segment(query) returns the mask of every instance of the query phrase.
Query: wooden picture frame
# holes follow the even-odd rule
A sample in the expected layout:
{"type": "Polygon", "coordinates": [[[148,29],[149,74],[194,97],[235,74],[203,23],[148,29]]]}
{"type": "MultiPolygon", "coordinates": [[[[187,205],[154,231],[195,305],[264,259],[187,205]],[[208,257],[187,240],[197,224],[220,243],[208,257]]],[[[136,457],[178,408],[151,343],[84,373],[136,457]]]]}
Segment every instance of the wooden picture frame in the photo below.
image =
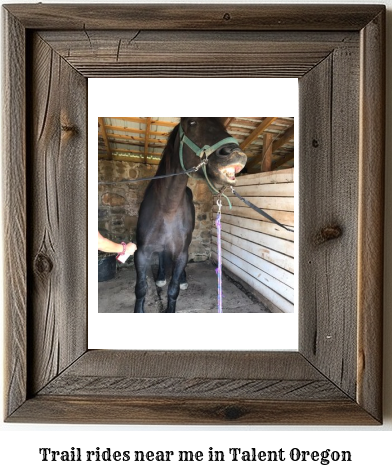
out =
{"type": "Polygon", "coordinates": [[[375,5],[82,5],[20,4],[3,6],[4,34],[4,155],[5,317],[6,334],[5,419],[10,422],[80,423],[217,424],[332,424],[369,425],[382,423],[382,333],[385,52],[385,6],[375,5]],[[300,170],[299,352],[232,352],[90,351],[87,347],[87,159],[87,77],[299,77],[300,109],[299,165],[300,170]]]}

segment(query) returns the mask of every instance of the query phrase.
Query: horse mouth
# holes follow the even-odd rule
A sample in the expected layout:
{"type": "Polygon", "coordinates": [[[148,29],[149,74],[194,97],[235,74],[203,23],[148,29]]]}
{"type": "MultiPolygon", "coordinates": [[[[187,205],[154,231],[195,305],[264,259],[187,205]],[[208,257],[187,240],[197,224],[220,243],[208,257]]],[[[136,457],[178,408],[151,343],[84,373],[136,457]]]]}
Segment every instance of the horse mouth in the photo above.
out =
{"type": "Polygon", "coordinates": [[[223,180],[230,184],[234,184],[236,181],[236,174],[237,174],[243,169],[244,165],[239,163],[235,164],[233,164],[224,168],[220,169],[220,173],[222,177],[223,174],[223,180]]]}

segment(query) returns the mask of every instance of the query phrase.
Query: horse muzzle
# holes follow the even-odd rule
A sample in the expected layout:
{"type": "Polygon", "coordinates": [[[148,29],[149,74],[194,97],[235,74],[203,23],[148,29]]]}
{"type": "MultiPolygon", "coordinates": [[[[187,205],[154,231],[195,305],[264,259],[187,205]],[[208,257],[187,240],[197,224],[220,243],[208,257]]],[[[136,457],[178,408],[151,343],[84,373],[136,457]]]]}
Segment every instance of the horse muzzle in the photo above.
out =
{"type": "Polygon", "coordinates": [[[233,185],[236,181],[236,176],[244,167],[247,161],[247,157],[245,153],[239,148],[235,148],[223,147],[223,149],[217,150],[216,157],[215,165],[216,162],[218,174],[215,176],[215,180],[218,181],[222,184],[228,184],[233,185]]]}

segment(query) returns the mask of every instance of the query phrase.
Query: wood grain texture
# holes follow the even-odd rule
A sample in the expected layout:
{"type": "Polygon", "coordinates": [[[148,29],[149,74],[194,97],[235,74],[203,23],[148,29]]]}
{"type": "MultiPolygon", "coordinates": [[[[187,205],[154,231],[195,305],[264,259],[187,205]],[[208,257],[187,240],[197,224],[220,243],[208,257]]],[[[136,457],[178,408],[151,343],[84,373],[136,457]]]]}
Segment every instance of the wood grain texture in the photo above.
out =
{"type": "MultiPolygon", "coordinates": [[[[272,223],[247,207],[240,199],[230,196],[231,205],[235,206],[230,209],[226,200],[221,208],[222,250],[223,269],[230,269],[231,274],[244,281],[260,294],[268,309],[273,312],[278,308],[279,312],[294,313],[294,275],[288,270],[294,266],[294,232],[290,232],[272,223]],[[238,209],[238,213],[233,214],[233,209],[238,209]]],[[[258,207],[281,217],[291,215],[289,224],[294,225],[294,175],[293,171],[280,170],[255,174],[248,179],[239,177],[236,191],[258,207]]],[[[216,230],[213,228],[212,251],[213,260],[217,261],[216,230]]],[[[216,217],[216,206],[214,206],[214,221],[216,217]]]]}
{"type": "Polygon", "coordinates": [[[71,67],[35,34],[32,39],[33,59],[31,88],[32,108],[31,153],[28,166],[29,179],[28,198],[29,231],[28,264],[30,288],[30,332],[29,347],[34,363],[30,365],[29,388],[33,395],[63,370],[86,350],[86,327],[80,324],[87,315],[86,299],[87,289],[86,261],[87,185],[86,130],[86,80],[71,67]]]}
{"type": "MultiPolygon", "coordinates": [[[[294,258],[289,256],[265,247],[256,243],[241,238],[227,233],[222,233],[224,241],[228,244],[232,244],[238,248],[246,250],[250,253],[263,259],[264,262],[269,262],[274,264],[284,270],[286,270],[291,275],[290,280],[292,280],[292,276],[294,272],[294,258]]],[[[213,241],[216,240],[216,230],[213,230],[213,241]]]]}
{"type": "MultiPolygon", "coordinates": [[[[255,220],[255,219],[265,224],[268,224],[268,219],[256,213],[250,208],[243,206],[232,206],[232,208],[230,211],[230,216],[240,217],[247,218],[255,220]]],[[[269,210],[268,214],[283,224],[290,226],[294,225],[294,211],[289,211],[269,210]]],[[[273,235],[277,233],[277,232],[270,231],[265,233],[273,235]]],[[[215,204],[213,207],[213,211],[216,212],[218,208],[215,204]]],[[[284,229],[280,232],[283,233],[284,229]]],[[[289,232],[286,233],[289,234],[289,232]]]]}
{"type": "Polygon", "coordinates": [[[357,400],[378,419],[382,419],[382,320],[380,316],[383,311],[383,285],[379,283],[383,280],[384,193],[384,161],[381,157],[385,156],[385,12],[383,11],[361,31],[361,88],[360,105],[361,123],[360,144],[359,211],[358,222],[359,234],[358,257],[358,372],[357,400]]]}
{"type": "Polygon", "coordinates": [[[279,76],[300,77],[331,52],[342,42],[350,43],[355,36],[355,33],[341,32],[321,36],[314,33],[292,32],[289,38],[279,32],[172,31],[108,31],[84,30],[79,32],[42,31],[39,35],[47,42],[74,67],[86,77],[125,77],[149,74],[162,76],[167,75],[178,75],[181,70],[181,76],[203,77],[207,72],[209,76],[242,76],[245,68],[250,70],[253,76],[275,77],[279,76]]]}
{"type": "Polygon", "coordinates": [[[324,376],[316,369],[298,352],[282,352],[270,351],[266,352],[252,351],[248,352],[242,351],[133,351],[105,350],[93,350],[86,353],[67,369],[67,376],[86,376],[125,377],[129,378],[144,377],[158,378],[163,377],[199,377],[215,379],[226,378],[254,378],[258,377],[270,379],[275,378],[295,380],[324,380],[324,376]]]}
{"type": "Polygon", "coordinates": [[[212,379],[204,377],[197,378],[185,377],[164,377],[152,379],[150,375],[144,378],[107,377],[67,376],[62,375],[40,393],[40,395],[95,396],[98,390],[101,396],[107,396],[141,398],[150,397],[159,399],[166,398],[173,398],[186,399],[198,397],[203,400],[215,398],[237,400],[245,399],[260,400],[274,400],[278,399],[283,401],[296,400],[345,400],[345,396],[342,392],[328,381],[263,379],[243,379],[239,378],[231,379],[212,379]]]}
{"type": "Polygon", "coordinates": [[[181,425],[269,425],[273,424],[282,425],[368,425],[378,424],[360,406],[350,399],[317,401],[241,400],[230,400],[226,399],[204,400],[198,398],[186,400],[169,398],[165,399],[140,399],[120,397],[94,396],[77,397],[69,396],[38,396],[27,401],[14,415],[9,421],[23,423],[48,423],[123,424],[136,424],[165,425],[175,423],[181,425]]]}
{"type": "Polygon", "coordinates": [[[82,357],[52,383],[41,391],[40,395],[83,395],[94,394],[94,390],[99,389],[100,395],[167,398],[171,396],[177,398],[193,398],[197,395],[202,398],[228,398],[269,399],[273,398],[300,399],[306,393],[308,399],[325,399],[329,397],[340,400],[346,396],[326,379],[298,353],[260,352],[180,351],[175,352],[157,351],[104,351],[98,350],[89,352],[82,357]]]}
{"type": "MultiPolygon", "coordinates": [[[[265,306],[275,313],[294,313],[294,308],[293,303],[288,300],[293,298],[293,291],[288,287],[277,282],[266,274],[257,270],[257,269],[249,271],[249,267],[240,259],[233,254],[228,252],[222,252],[223,256],[222,259],[225,270],[229,270],[229,274],[233,279],[239,278],[242,284],[245,288],[250,287],[265,306]],[[284,293],[286,297],[282,296],[280,292],[284,293]]],[[[217,253],[212,250],[211,258],[217,263],[217,253]]]]}
{"type": "MultiPolygon", "coordinates": [[[[240,5],[199,7],[195,5],[8,5],[4,7],[5,35],[5,143],[5,268],[12,268],[6,280],[6,418],[7,422],[249,424],[376,424],[381,422],[382,180],[384,144],[384,48],[385,6],[280,5],[240,5]],[[202,77],[267,77],[278,72],[280,76],[301,76],[301,193],[301,293],[299,353],[160,353],[86,350],[86,147],[86,75],[202,77]],[[203,48],[212,32],[242,35],[236,44],[237,64],[203,65],[203,48]],[[178,44],[163,62],[154,57],[153,46],[163,54],[165,43],[172,46],[185,30],[194,32],[188,44],[178,44]],[[322,240],[325,225],[337,224],[342,230],[338,238],[322,240]],[[263,53],[263,47],[251,33],[263,39],[270,33],[271,59],[263,53]],[[183,58],[194,46],[200,49],[192,61],[183,58]],[[26,134],[32,152],[26,157],[26,134]],[[110,30],[124,30],[110,39],[110,30]],[[245,48],[254,43],[256,53],[245,48]],[[14,238],[21,244],[15,253],[14,238]]],[[[219,58],[233,46],[228,37],[218,40],[216,54],[210,44],[205,50],[219,58]]],[[[236,218],[247,211],[239,205],[232,212],[236,218]]]]}
{"type": "Polygon", "coordinates": [[[3,22],[4,29],[3,52],[3,108],[2,113],[3,135],[2,159],[3,181],[3,212],[4,264],[4,289],[5,341],[6,363],[4,386],[5,390],[4,416],[8,416],[26,400],[27,369],[26,358],[27,333],[26,328],[27,306],[26,248],[27,241],[25,204],[26,200],[26,138],[25,43],[25,30],[17,20],[4,11],[3,22]]]}
{"type": "MultiPolygon", "coordinates": [[[[265,221],[261,219],[256,219],[250,218],[256,216],[255,211],[251,216],[243,217],[241,214],[241,209],[238,216],[232,214],[231,212],[227,214],[222,214],[221,221],[225,223],[252,230],[258,231],[268,235],[285,239],[291,241],[295,240],[294,239],[293,233],[274,224],[269,221],[265,221]]],[[[291,214],[291,219],[287,218],[285,223],[294,226],[294,213],[285,212],[287,213],[281,213],[281,215],[289,216],[291,214]]],[[[213,211],[215,215],[217,210],[214,205],[213,211]]]]}
{"type": "Polygon", "coordinates": [[[31,419],[51,423],[72,422],[93,423],[142,423],[159,424],[163,423],[212,424],[319,424],[321,419],[326,424],[367,424],[376,423],[360,407],[313,367],[299,353],[221,352],[106,351],[97,350],[88,352],[21,408],[10,421],[27,422],[31,419]]]}
{"type": "Polygon", "coordinates": [[[127,5],[97,4],[93,6],[80,4],[76,5],[69,4],[55,5],[39,4],[33,5],[26,4],[22,5],[5,5],[12,14],[18,17],[26,28],[37,29],[54,28],[60,30],[107,29],[132,29],[193,30],[255,30],[277,30],[294,31],[299,30],[320,31],[357,30],[364,27],[380,10],[380,6],[360,5],[324,5],[255,5],[203,5],[203,9],[196,5],[127,5]]]}
{"type": "Polygon", "coordinates": [[[356,337],[357,301],[351,296],[356,294],[358,227],[358,150],[359,130],[357,118],[359,113],[359,76],[358,59],[352,49],[348,52],[344,48],[338,49],[300,81],[300,118],[301,138],[300,205],[300,289],[299,293],[300,335],[300,345],[304,355],[332,380],[344,389],[351,397],[355,398],[356,386],[356,337]],[[320,238],[324,229],[334,225],[341,229],[341,237],[326,241],[320,238]],[[313,97],[312,103],[307,97],[313,97]]]}

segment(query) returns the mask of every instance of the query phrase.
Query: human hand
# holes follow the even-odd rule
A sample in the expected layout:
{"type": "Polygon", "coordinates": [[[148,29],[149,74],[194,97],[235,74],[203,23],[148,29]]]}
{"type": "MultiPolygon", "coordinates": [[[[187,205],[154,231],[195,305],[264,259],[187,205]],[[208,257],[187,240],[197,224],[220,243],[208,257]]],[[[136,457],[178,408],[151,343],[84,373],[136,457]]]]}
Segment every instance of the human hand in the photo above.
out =
{"type": "Polygon", "coordinates": [[[133,255],[137,248],[136,244],[129,242],[126,246],[126,254],[133,255]]]}

